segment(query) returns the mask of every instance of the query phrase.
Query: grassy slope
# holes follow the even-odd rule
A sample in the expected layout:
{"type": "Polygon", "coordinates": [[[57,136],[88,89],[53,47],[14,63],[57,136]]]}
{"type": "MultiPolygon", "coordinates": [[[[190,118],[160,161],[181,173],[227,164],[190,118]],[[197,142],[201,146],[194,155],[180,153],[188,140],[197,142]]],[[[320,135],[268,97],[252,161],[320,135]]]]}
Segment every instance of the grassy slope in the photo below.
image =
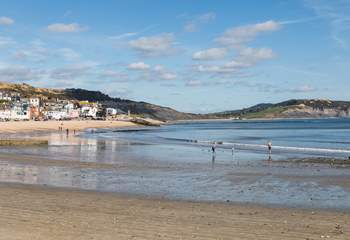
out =
{"type": "Polygon", "coordinates": [[[0,90],[5,91],[17,92],[21,94],[21,95],[25,97],[40,96],[40,97],[65,98],[64,92],[61,90],[56,89],[40,88],[36,88],[31,86],[27,84],[12,84],[8,83],[0,82],[0,90]]]}
{"type": "Polygon", "coordinates": [[[288,109],[288,107],[276,106],[275,106],[256,112],[252,112],[241,115],[242,118],[252,119],[257,118],[271,118],[276,117],[283,112],[288,109]]]}

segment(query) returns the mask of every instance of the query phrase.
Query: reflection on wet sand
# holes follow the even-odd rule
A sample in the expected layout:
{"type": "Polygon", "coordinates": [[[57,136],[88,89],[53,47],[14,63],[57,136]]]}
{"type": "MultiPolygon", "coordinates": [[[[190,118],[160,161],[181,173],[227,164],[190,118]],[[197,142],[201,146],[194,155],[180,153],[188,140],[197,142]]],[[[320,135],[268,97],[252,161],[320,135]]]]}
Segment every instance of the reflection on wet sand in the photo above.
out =
{"type": "Polygon", "coordinates": [[[0,182],[21,183],[25,184],[46,185],[58,187],[67,187],[83,189],[90,190],[97,190],[98,180],[96,172],[86,172],[79,169],[69,169],[62,167],[58,167],[54,166],[50,167],[44,166],[36,166],[16,165],[0,164],[0,182]]]}
{"type": "MultiPolygon", "coordinates": [[[[49,137],[49,147],[7,148],[0,148],[0,182],[5,182],[63,187],[91,190],[123,193],[191,200],[208,201],[231,201],[309,207],[324,207],[349,209],[350,193],[349,184],[343,182],[350,178],[350,173],[344,169],[333,168],[329,165],[304,167],[296,164],[279,161],[261,161],[249,159],[266,159],[266,155],[255,155],[251,152],[247,157],[245,152],[237,151],[233,154],[229,151],[217,151],[214,155],[207,149],[161,144],[156,145],[140,144],[108,138],[83,138],[71,136],[67,138],[59,134],[53,134],[49,137]],[[326,179],[334,179],[331,183],[326,179]]],[[[273,158],[278,158],[277,153],[273,158]]]]}

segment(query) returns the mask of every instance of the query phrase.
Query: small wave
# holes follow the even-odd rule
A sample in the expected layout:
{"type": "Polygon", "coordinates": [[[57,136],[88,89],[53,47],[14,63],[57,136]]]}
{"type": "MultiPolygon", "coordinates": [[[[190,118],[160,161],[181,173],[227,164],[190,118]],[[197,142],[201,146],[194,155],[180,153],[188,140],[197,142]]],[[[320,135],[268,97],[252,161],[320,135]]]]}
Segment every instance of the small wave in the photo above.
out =
{"type": "MultiPolygon", "coordinates": [[[[227,149],[244,150],[263,151],[267,152],[267,146],[262,144],[252,144],[232,142],[215,141],[188,139],[170,138],[166,138],[166,140],[170,140],[176,142],[189,143],[193,145],[196,145],[204,147],[211,147],[214,143],[217,148],[227,149]]],[[[318,148],[301,147],[285,146],[273,146],[273,152],[292,152],[299,153],[322,154],[350,154],[350,149],[340,149],[318,148]]]]}

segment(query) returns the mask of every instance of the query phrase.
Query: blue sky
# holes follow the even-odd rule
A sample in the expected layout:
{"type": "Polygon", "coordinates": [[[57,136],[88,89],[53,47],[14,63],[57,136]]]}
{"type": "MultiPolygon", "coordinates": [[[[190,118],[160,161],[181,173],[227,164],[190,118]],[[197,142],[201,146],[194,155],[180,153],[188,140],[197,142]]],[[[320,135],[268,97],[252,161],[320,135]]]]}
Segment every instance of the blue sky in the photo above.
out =
{"type": "Polygon", "coordinates": [[[0,4],[0,81],[31,84],[40,87],[68,88],[76,87],[102,91],[114,96],[163,105],[190,112],[208,112],[235,109],[263,102],[277,102],[293,98],[326,98],[340,100],[349,100],[350,84],[348,78],[350,71],[350,1],[343,0],[239,1],[188,0],[170,1],[157,0],[99,1],[53,1],[35,0],[14,1],[2,0],[0,4]]]}

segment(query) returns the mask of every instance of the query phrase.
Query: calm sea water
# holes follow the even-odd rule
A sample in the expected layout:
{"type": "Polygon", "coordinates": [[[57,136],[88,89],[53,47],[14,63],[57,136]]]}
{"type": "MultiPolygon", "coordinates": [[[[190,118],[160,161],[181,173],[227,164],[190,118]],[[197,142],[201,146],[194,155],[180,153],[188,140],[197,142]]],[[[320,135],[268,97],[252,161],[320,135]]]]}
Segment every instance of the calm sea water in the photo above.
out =
{"type": "MultiPolygon", "coordinates": [[[[164,126],[160,128],[146,129],[138,129],[123,131],[103,131],[94,133],[94,138],[107,139],[124,139],[132,142],[189,146],[196,147],[209,148],[215,141],[218,148],[231,150],[232,147],[237,150],[243,150],[247,152],[255,152],[266,153],[266,143],[270,140],[273,144],[273,148],[279,157],[295,156],[300,156],[304,154],[313,155],[344,157],[350,156],[350,119],[316,119],[314,120],[282,120],[248,121],[222,121],[200,122],[182,123],[164,126]]],[[[256,157],[261,158],[261,156],[254,156],[247,154],[249,158],[256,157]]],[[[93,137],[88,132],[84,137],[93,137]]]]}
{"type": "Polygon", "coordinates": [[[350,155],[350,119],[324,119],[318,120],[233,121],[181,123],[154,128],[114,130],[91,129],[80,135],[67,137],[63,134],[51,133],[49,147],[7,148],[0,148],[0,152],[12,155],[19,154],[36,159],[45,159],[49,164],[36,164],[32,161],[19,163],[4,159],[0,161],[0,181],[74,188],[89,190],[133,194],[155,197],[201,201],[238,202],[322,208],[337,208],[350,210],[350,169],[347,165],[335,166],[324,164],[290,163],[289,158],[331,156],[347,160],[350,155]],[[272,161],[267,161],[268,157],[266,146],[267,141],[272,141],[273,145],[272,161]],[[218,142],[216,155],[211,154],[210,149],[214,141],[218,142]],[[93,162],[99,167],[91,167],[79,164],[83,162],[93,162]],[[76,164],[56,164],[61,161],[63,163],[70,162],[76,164]]]}

